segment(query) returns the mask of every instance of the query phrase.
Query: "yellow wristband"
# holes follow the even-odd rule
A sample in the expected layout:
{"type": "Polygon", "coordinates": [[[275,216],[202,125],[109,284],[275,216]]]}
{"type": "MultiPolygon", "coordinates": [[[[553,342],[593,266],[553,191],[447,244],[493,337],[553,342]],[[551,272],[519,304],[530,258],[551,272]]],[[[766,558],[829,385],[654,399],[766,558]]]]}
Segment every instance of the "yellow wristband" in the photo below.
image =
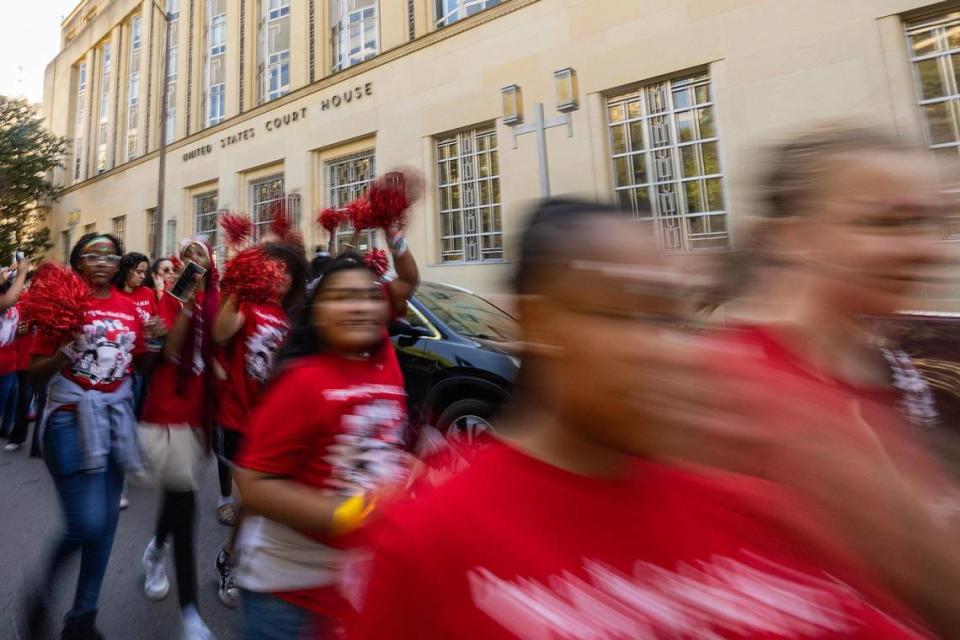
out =
{"type": "Polygon", "coordinates": [[[375,508],[374,501],[367,502],[365,496],[359,495],[349,498],[342,503],[333,511],[330,532],[332,537],[340,536],[360,528],[375,508]]]}

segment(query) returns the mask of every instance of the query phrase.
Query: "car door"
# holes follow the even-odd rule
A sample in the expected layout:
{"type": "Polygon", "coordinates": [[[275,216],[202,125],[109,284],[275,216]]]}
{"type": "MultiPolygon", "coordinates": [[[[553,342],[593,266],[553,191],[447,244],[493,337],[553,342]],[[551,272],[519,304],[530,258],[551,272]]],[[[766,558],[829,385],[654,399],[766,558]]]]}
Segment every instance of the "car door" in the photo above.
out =
{"type": "Polygon", "coordinates": [[[436,344],[443,340],[440,333],[412,303],[407,305],[406,319],[411,328],[423,331],[424,335],[413,336],[405,335],[393,335],[392,339],[405,380],[411,419],[418,420],[422,405],[429,392],[436,373],[443,367],[438,358],[436,344]]]}

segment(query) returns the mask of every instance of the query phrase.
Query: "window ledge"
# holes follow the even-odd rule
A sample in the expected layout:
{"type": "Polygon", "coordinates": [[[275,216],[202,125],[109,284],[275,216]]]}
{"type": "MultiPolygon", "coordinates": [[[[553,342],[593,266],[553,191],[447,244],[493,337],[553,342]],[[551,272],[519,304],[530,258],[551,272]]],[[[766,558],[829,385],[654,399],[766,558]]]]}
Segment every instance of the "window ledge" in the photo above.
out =
{"type": "Polygon", "coordinates": [[[511,261],[506,259],[502,259],[500,260],[468,261],[450,262],[436,262],[425,265],[429,268],[448,267],[480,266],[489,265],[502,265],[511,264],[511,261]]]}

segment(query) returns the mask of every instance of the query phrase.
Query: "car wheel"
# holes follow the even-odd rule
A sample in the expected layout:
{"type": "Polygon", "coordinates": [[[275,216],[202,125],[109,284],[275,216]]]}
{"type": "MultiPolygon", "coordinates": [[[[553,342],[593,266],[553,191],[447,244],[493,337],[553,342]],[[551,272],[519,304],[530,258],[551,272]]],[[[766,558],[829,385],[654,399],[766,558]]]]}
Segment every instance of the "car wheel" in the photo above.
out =
{"type": "Polygon", "coordinates": [[[486,401],[475,399],[465,399],[453,402],[440,415],[437,422],[437,429],[445,435],[452,444],[468,448],[480,445],[487,435],[494,431],[491,420],[496,406],[486,401]]]}

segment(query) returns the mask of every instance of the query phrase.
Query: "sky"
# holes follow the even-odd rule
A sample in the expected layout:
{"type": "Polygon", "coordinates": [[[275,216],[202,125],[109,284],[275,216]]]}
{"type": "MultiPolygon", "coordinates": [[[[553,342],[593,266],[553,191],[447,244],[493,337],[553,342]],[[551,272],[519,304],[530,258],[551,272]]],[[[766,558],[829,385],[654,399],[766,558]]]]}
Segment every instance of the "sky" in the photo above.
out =
{"type": "Polygon", "coordinates": [[[38,103],[42,101],[44,72],[47,65],[58,53],[60,42],[60,25],[63,18],[78,4],[80,0],[23,0],[16,2],[9,0],[0,0],[4,6],[0,23],[0,94],[11,96],[24,96],[32,102],[38,103]]]}

